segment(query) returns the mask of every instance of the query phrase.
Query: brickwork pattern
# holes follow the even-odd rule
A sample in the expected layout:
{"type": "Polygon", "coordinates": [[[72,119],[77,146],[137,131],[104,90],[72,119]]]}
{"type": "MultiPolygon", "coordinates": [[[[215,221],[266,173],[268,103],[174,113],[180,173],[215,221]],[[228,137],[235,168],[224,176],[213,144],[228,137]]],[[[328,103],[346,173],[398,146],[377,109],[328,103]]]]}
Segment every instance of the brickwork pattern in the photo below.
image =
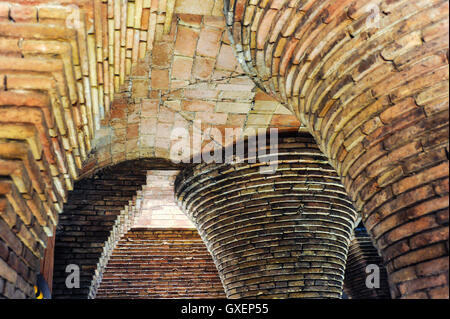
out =
{"type": "Polygon", "coordinates": [[[7,296],[11,297],[11,284],[23,292],[22,296],[31,296],[22,279],[33,285],[39,268],[39,259],[43,259],[49,236],[54,236],[53,230],[56,226],[65,201],[90,151],[95,132],[108,109],[114,92],[108,84],[108,56],[102,57],[102,40],[108,38],[106,30],[101,28],[100,21],[107,4],[99,1],[77,1],[77,7],[70,1],[61,1],[57,4],[49,3],[54,1],[18,1],[0,2],[0,203],[0,221],[5,229],[1,231],[2,244],[6,245],[9,252],[1,261],[2,266],[0,276],[2,283],[6,280],[7,296]],[[19,260],[24,264],[18,269],[19,260]]]}
{"type": "Polygon", "coordinates": [[[360,225],[355,229],[348,253],[344,283],[344,290],[348,297],[352,299],[391,299],[390,294],[386,270],[383,264],[383,260],[376,249],[373,245],[372,241],[365,228],[360,225]],[[372,271],[368,273],[366,271],[366,267],[370,265],[374,265],[378,267],[379,271],[379,288],[368,288],[366,285],[366,280],[368,275],[372,274],[372,271]]]}
{"type": "Polygon", "coordinates": [[[133,227],[140,228],[165,228],[188,229],[195,229],[195,227],[185,214],[181,210],[175,201],[174,190],[174,183],[176,176],[180,173],[176,170],[170,170],[164,171],[152,170],[147,173],[147,184],[143,187],[142,196],[142,204],[140,208],[141,212],[133,227]]]}
{"type": "Polygon", "coordinates": [[[89,287],[88,298],[95,298],[98,287],[102,280],[104,272],[114,250],[117,246],[120,240],[131,228],[135,226],[136,222],[141,216],[142,211],[141,208],[143,204],[143,196],[142,191],[137,191],[136,195],[122,211],[118,216],[111,231],[107,240],[103,244],[102,254],[98,260],[95,271],[93,275],[91,283],[89,287]]]}
{"type": "Polygon", "coordinates": [[[121,238],[108,263],[97,293],[96,298],[124,298],[128,299],[141,298],[145,299],[152,298],[225,298],[225,294],[215,265],[202,240],[196,230],[156,229],[151,230],[135,228],[121,238]]]}
{"type": "Polygon", "coordinates": [[[231,0],[225,1],[227,22],[235,49],[244,69],[259,85],[293,111],[313,135],[322,150],[336,170],[357,210],[362,212],[365,226],[375,241],[384,258],[389,276],[391,293],[395,298],[449,298],[448,254],[449,250],[448,223],[448,177],[449,167],[448,118],[448,68],[449,2],[441,0],[426,1],[330,0],[301,1],[297,0],[231,0]]]}
{"type": "MultiPolygon", "coordinates": [[[[152,157],[168,158],[171,144],[167,138],[175,127],[192,128],[194,119],[202,120],[204,124],[200,127],[205,145],[220,139],[210,131],[215,126],[220,132],[226,124],[236,128],[265,127],[275,124],[297,130],[300,124],[296,117],[272,98],[256,90],[251,80],[241,71],[226,35],[222,1],[204,0],[199,3],[191,0],[64,0],[56,2],[52,0],[11,0],[0,2],[0,183],[1,219],[10,229],[17,229],[17,239],[41,260],[65,203],[76,181],[98,169],[128,160],[152,157]]],[[[4,266],[1,276],[4,280],[11,269],[4,266]]]]}
{"type": "Polygon", "coordinates": [[[248,154],[243,162],[236,164],[200,164],[182,172],[177,179],[175,191],[181,206],[194,222],[214,259],[229,298],[340,298],[350,238],[357,215],[337,176],[309,134],[301,136],[279,136],[277,168],[274,174],[260,174],[261,163],[252,164],[248,154]]]}
{"type": "Polygon", "coordinates": [[[228,126],[246,129],[276,127],[297,130],[303,122],[335,169],[356,209],[362,213],[365,225],[383,256],[389,276],[391,293],[394,297],[415,298],[448,298],[448,157],[448,1],[442,0],[270,0],[124,0],[60,0],[57,5],[53,0],[11,0],[0,2],[0,218],[2,254],[0,260],[0,292],[7,296],[28,297],[46,247],[75,182],[100,168],[128,160],[152,157],[168,157],[171,144],[165,138],[177,125],[192,130],[195,119],[202,119],[203,143],[218,142],[213,130],[228,126]],[[252,79],[259,88],[250,89],[252,79]]]}
{"type": "Polygon", "coordinates": [[[44,257],[40,262],[40,268],[39,272],[45,282],[46,282],[51,294],[53,283],[53,274],[54,260],[55,236],[51,236],[47,242],[47,246],[44,252],[44,257]]]}
{"type": "Polygon", "coordinates": [[[98,262],[89,290],[88,297],[92,299],[96,297],[98,289],[103,279],[104,274],[109,261],[118,244],[131,229],[137,228],[141,229],[158,228],[172,228],[195,229],[193,225],[175,203],[174,198],[173,184],[175,177],[179,172],[178,170],[153,170],[147,171],[146,184],[142,187],[142,191],[137,191],[136,197],[121,211],[108,238],[103,245],[103,250],[98,262]]]}
{"type": "Polygon", "coordinates": [[[5,199],[0,198],[0,293],[0,298],[34,298],[34,286],[36,282],[37,271],[39,271],[39,259],[28,246],[23,243],[24,236],[26,228],[24,224],[19,219],[13,218],[16,220],[12,223],[7,223],[8,219],[5,220],[5,213],[9,216],[15,216],[15,211],[5,199]]]}
{"type": "Polygon", "coordinates": [[[99,259],[105,251],[113,249],[116,239],[126,232],[132,225],[127,222],[133,219],[133,211],[136,206],[136,199],[137,193],[147,181],[147,170],[154,168],[164,169],[168,164],[167,162],[152,160],[131,161],[101,170],[89,178],[84,179],[76,183],[75,190],[71,192],[68,202],[64,207],[64,211],[60,216],[60,221],[56,238],[53,293],[55,298],[87,298],[89,290],[99,259]],[[80,288],[66,289],[65,281],[68,274],[65,271],[68,264],[77,264],[80,268],[80,288]]]}

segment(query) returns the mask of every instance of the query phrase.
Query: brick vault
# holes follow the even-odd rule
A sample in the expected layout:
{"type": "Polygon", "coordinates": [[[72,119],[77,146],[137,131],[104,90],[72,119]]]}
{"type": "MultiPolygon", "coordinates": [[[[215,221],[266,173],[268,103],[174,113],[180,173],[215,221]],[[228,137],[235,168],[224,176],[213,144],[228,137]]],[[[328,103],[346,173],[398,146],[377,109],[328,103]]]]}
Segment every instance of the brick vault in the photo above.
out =
{"type": "Polygon", "coordinates": [[[16,0],[0,2],[0,298],[36,298],[35,286],[54,298],[205,298],[407,298],[424,299],[449,297],[448,180],[449,176],[448,109],[448,0],[85,0],[16,0]],[[366,286],[367,267],[375,265],[380,269],[380,285],[373,289],[366,286]],[[67,267],[72,264],[79,268],[79,287],[67,286],[67,267]],[[276,128],[275,150],[254,145],[254,141],[268,140],[276,128]],[[227,152],[244,145],[243,157],[228,162],[227,152]],[[266,156],[275,165],[270,173],[262,160],[266,156]]]}

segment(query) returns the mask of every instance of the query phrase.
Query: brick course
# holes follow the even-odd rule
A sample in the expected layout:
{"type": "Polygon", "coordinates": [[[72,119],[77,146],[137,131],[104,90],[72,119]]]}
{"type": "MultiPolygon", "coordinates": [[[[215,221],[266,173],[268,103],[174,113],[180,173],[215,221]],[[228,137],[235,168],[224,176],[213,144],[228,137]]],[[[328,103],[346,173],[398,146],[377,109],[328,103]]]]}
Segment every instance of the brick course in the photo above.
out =
{"type": "MultiPolygon", "coordinates": [[[[295,131],[305,125],[340,178],[349,197],[382,255],[389,275],[391,294],[397,298],[448,298],[448,265],[443,262],[448,256],[448,0],[395,1],[373,0],[255,1],[237,0],[181,0],[168,2],[163,0],[94,1],[11,0],[0,2],[0,227],[1,254],[0,293],[10,297],[32,297],[30,289],[39,270],[39,261],[50,250],[61,212],[75,183],[99,169],[129,160],[152,158],[168,158],[172,144],[167,138],[175,127],[185,127],[192,132],[195,119],[202,119],[203,146],[217,138],[212,134],[214,127],[222,133],[226,127],[238,128],[251,135],[251,129],[276,127],[295,131]]],[[[51,272],[51,268],[42,264],[42,271],[51,272]]]]}
{"type": "Polygon", "coordinates": [[[202,240],[196,230],[158,229],[144,229],[134,228],[119,241],[110,258],[95,297],[99,299],[110,298],[124,298],[128,299],[141,298],[224,298],[225,294],[215,265],[202,240]]]}

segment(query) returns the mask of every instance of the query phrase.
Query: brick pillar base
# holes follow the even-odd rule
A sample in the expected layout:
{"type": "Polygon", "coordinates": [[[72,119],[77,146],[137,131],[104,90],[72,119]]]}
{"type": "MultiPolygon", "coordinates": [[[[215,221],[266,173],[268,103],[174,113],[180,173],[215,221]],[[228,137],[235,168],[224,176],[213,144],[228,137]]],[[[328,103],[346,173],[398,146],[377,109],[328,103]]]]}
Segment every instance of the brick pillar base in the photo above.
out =
{"type": "Polygon", "coordinates": [[[250,164],[247,156],[243,162],[236,164],[200,164],[179,174],[175,186],[180,204],[196,225],[217,266],[228,298],[341,298],[348,246],[356,217],[355,212],[336,174],[318,148],[310,134],[294,137],[280,137],[278,147],[278,166],[274,174],[260,174],[260,163],[250,164]]]}
{"type": "Polygon", "coordinates": [[[225,0],[226,17],[234,46],[243,68],[260,86],[286,104],[309,130],[336,170],[357,210],[362,212],[364,225],[375,241],[384,258],[389,276],[391,293],[394,297],[411,298],[437,298],[449,296],[448,259],[449,244],[448,223],[449,192],[448,94],[449,69],[448,64],[449,2],[444,0],[396,1],[366,0],[265,1],[225,0]]]}

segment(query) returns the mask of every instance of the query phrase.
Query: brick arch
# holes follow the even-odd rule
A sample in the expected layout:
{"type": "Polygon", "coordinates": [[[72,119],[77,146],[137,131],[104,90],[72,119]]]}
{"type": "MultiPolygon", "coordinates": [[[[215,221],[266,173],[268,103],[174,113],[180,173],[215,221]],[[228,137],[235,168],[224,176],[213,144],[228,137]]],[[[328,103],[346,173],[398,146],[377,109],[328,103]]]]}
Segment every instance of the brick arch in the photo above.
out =
{"type": "Polygon", "coordinates": [[[356,208],[362,212],[364,224],[374,239],[386,262],[392,296],[408,298],[448,298],[448,75],[448,1],[386,1],[374,0],[260,1],[232,0],[225,2],[227,22],[232,40],[242,66],[257,83],[292,110],[309,130],[340,176],[346,189],[356,208]]]}
{"type": "Polygon", "coordinates": [[[167,129],[158,130],[163,136],[154,133],[154,119],[165,118],[161,123],[174,125],[176,114],[186,113],[181,117],[188,120],[203,119],[204,130],[213,127],[223,130],[224,125],[243,128],[250,127],[286,126],[295,129],[300,125],[297,119],[272,98],[254,88],[254,83],[241,71],[226,35],[221,1],[206,0],[197,5],[188,0],[170,1],[160,0],[130,1],[64,0],[56,3],[52,0],[11,0],[0,2],[0,200],[2,216],[2,278],[8,282],[8,297],[14,295],[29,296],[38,268],[36,260],[41,259],[58,222],[58,217],[75,182],[101,167],[118,164],[123,161],[156,157],[168,158],[167,129]],[[183,32],[191,34],[198,39],[196,46],[185,50],[183,32]],[[154,108],[154,101],[161,101],[161,111],[154,108]],[[124,108],[127,118],[126,123],[121,122],[124,108]],[[16,256],[25,264],[19,266],[16,256]],[[170,81],[166,88],[167,74],[170,81]],[[105,134],[111,140],[105,142],[105,134]]]}
{"type": "MultiPolygon", "coordinates": [[[[149,157],[170,158],[170,150],[176,141],[168,138],[176,129],[186,129],[191,137],[194,130],[200,130],[203,146],[217,139],[211,131],[217,129],[225,136],[225,128],[240,129],[243,134],[258,128],[277,127],[284,129],[298,129],[301,125],[297,118],[288,110],[273,98],[257,88],[251,79],[243,72],[233,51],[226,30],[226,24],[223,15],[215,10],[209,14],[192,8],[183,10],[181,0],[178,11],[168,23],[166,31],[162,32],[161,22],[164,15],[164,9],[150,10],[152,16],[157,16],[156,25],[150,29],[152,42],[144,56],[139,51],[139,57],[126,58],[127,76],[124,81],[124,89],[115,95],[108,114],[104,118],[92,144],[92,149],[87,160],[88,166],[100,163],[116,163],[121,161],[149,157]]],[[[209,1],[201,3],[203,7],[222,6],[222,1],[209,1]]],[[[159,1],[163,9],[165,1],[159,1]]]]}
{"type": "MultiPolygon", "coordinates": [[[[269,125],[263,121],[252,125],[252,115],[215,113],[214,104],[221,102],[183,98],[175,99],[170,101],[193,109],[191,113],[183,109],[171,109],[162,102],[154,99],[144,99],[134,102],[128,98],[117,96],[111,106],[111,114],[97,133],[92,143],[92,148],[80,171],[81,178],[88,175],[102,167],[114,165],[123,161],[136,160],[150,158],[159,158],[169,161],[193,162],[191,160],[214,144],[219,147],[228,145],[239,139],[276,127],[280,131],[297,131],[302,129],[300,122],[288,114],[274,114],[267,117],[273,120],[273,125],[269,125]],[[222,124],[199,120],[192,120],[185,116],[187,112],[190,116],[221,117],[225,119],[222,124]],[[176,158],[171,154],[172,148],[177,150],[183,149],[185,155],[176,158]],[[208,111],[203,108],[208,105],[208,111]],[[200,139],[199,145],[195,139],[200,139]],[[234,121],[238,117],[239,121],[234,121]]],[[[274,110],[282,106],[264,93],[260,92],[255,95],[254,103],[259,106],[274,110]]],[[[243,91],[248,83],[239,88],[243,91]]],[[[234,87],[240,87],[237,83],[234,87]]],[[[253,116],[259,116],[255,112],[253,116]]]]}
{"type": "Polygon", "coordinates": [[[142,159],[122,162],[118,164],[101,168],[76,183],[74,189],[69,195],[68,201],[59,217],[60,222],[56,233],[53,290],[53,298],[88,298],[89,289],[98,261],[102,254],[105,243],[108,239],[112,230],[119,229],[118,235],[126,232],[136,212],[132,210],[142,187],[146,182],[147,171],[153,169],[176,169],[181,167],[161,159],[142,159]],[[79,289],[66,289],[65,280],[68,275],[65,271],[68,264],[77,264],[80,268],[81,280],[79,289]]]}

